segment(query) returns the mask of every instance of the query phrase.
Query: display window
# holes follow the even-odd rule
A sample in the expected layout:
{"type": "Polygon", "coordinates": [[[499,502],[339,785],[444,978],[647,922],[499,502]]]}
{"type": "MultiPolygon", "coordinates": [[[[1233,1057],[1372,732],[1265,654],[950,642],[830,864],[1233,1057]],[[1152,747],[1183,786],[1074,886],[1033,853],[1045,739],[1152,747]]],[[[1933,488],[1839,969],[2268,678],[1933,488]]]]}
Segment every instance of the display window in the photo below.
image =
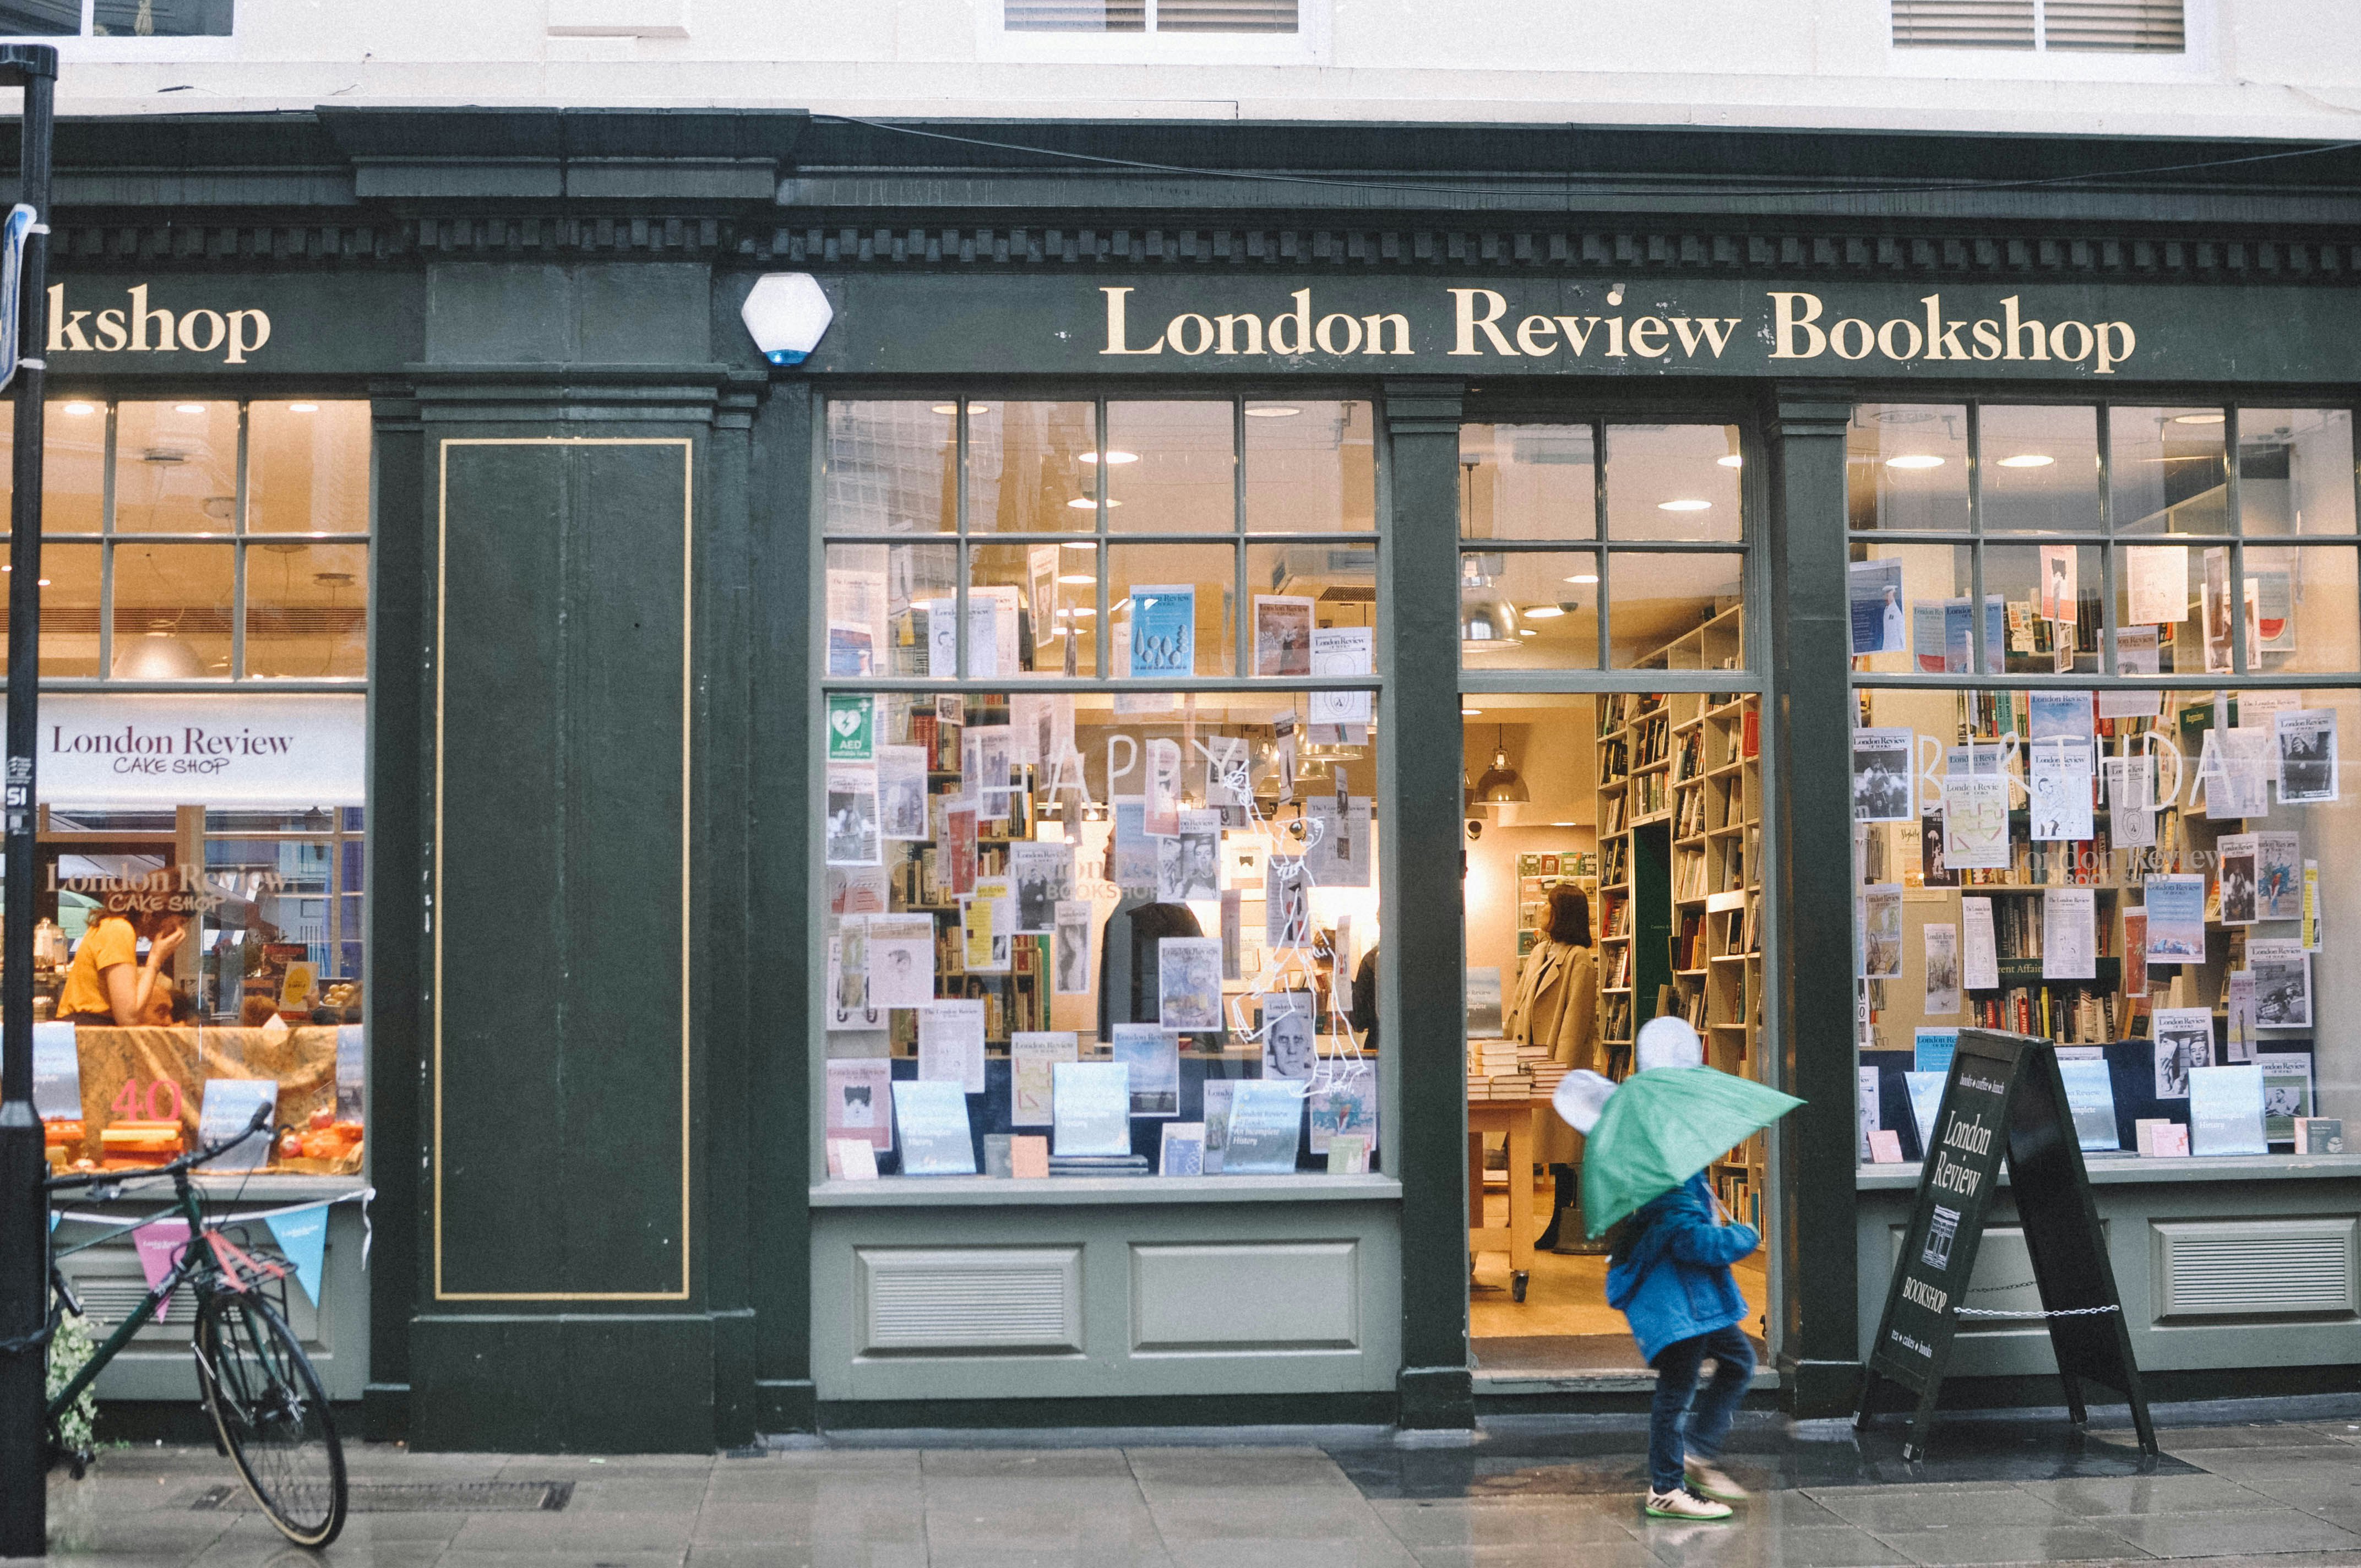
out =
{"type": "Polygon", "coordinates": [[[2361,916],[2361,890],[2346,870],[2361,849],[2361,805],[2345,795],[2340,739],[2361,714],[2361,595],[2356,593],[2355,451],[2347,408],[1861,404],[1847,440],[1852,547],[1848,587],[1856,708],[1851,765],[1855,834],[1860,1154],[1864,1162],[1916,1160],[1960,1027],[1994,1027],[2053,1038],[2086,1155],[2126,1159],[2340,1153],[2361,1072],[2361,992],[2323,959],[2327,936],[2361,916]]]}
{"type": "Polygon", "coordinates": [[[826,673],[821,683],[823,925],[812,957],[825,1060],[821,1129],[829,1178],[1240,1178],[1367,1173],[1383,1168],[1373,973],[1379,933],[1376,467],[1368,403],[1309,400],[1016,400],[983,396],[833,402],[825,421],[826,673]]]}
{"type": "Polygon", "coordinates": [[[365,1158],[366,731],[370,546],[368,409],[358,400],[113,400],[64,399],[47,407],[36,932],[36,1099],[55,1167],[137,1170],[243,1129],[258,1107],[270,1107],[272,1130],[219,1167],[247,1175],[357,1175],[365,1158]]]}

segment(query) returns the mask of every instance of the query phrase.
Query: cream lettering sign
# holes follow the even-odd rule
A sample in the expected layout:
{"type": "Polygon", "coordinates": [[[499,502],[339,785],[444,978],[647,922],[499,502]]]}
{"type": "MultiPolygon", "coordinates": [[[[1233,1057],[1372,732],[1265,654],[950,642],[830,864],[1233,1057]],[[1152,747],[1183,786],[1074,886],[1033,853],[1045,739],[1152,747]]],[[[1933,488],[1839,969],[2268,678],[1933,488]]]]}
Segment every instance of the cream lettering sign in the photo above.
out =
{"type": "Polygon", "coordinates": [[[127,287],[115,304],[110,296],[100,296],[98,304],[75,308],[62,282],[49,286],[49,353],[187,353],[220,356],[224,364],[243,365],[269,342],[272,328],[269,314],[258,308],[220,310],[203,305],[176,311],[150,302],[151,286],[144,283],[127,287]]]}
{"type": "MultiPolygon", "coordinates": [[[[1681,313],[1668,304],[1602,313],[1524,311],[1500,289],[1448,287],[1419,311],[1323,311],[1311,287],[1293,291],[1275,313],[1184,311],[1157,323],[1151,312],[1135,308],[1136,287],[1105,286],[1103,358],[1282,357],[1391,362],[1418,356],[1421,342],[1442,359],[1593,361],[1607,368],[1712,363],[1757,356],[1764,361],[1880,361],[1890,364],[2009,361],[2111,375],[2134,357],[2139,338],[2129,321],[2034,320],[2016,293],[1953,316],[1939,291],[1924,295],[1909,315],[1847,314],[1840,301],[1803,291],[1764,291],[1759,317],[1681,313]],[[1447,331],[1422,330],[1447,322],[1447,331]]],[[[1609,310],[1621,304],[1625,291],[1617,287],[1604,296],[1609,310]]]]}
{"type": "Polygon", "coordinates": [[[66,807],[181,805],[298,809],[362,804],[366,702],[362,696],[334,694],[72,694],[49,695],[42,700],[37,783],[40,799],[66,807]]]}

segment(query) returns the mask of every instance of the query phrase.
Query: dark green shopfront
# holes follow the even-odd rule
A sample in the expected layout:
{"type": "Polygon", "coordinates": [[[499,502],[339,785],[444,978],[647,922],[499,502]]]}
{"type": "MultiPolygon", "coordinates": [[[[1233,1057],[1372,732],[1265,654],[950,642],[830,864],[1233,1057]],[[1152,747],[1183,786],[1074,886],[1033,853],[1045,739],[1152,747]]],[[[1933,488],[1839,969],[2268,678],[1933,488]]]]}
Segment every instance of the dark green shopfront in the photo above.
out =
{"type": "MultiPolygon", "coordinates": [[[[107,429],[90,528],[108,652],[42,669],[60,702],[349,699],[367,711],[338,972],[366,1035],[366,1165],[335,1179],[291,1157],[298,1197],[375,1194],[341,1207],[311,1332],[362,1431],[441,1449],[701,1450],[819,1428],[1344,1422],[1460,1428],[1494,1409],[1612,1409],[1628,1388],[1490,1387],[1470,1355],[1464,912],[1452,876],[1469,840],[1462,704],[1657,693],[1761,708],[1762,1075],[1808,1101],[1769,1145],[1765,1399],[1818,1417],[1849,1409],[1915,1170],[1869,1159],[1860,1102],[1922,992],[1856,945],[1863,894],[1956,899],[1849,791],[1858,727],[1909,722],[1938,764],[2013,695],[2070,686],[2118,711],[2267,696],[2332,714],[2361,691],[2351,414],[2361,391],[2361,161],[2351,149],[2237,165],[2247,145],[1555,129],[932,124],[937,139],[788,113],[327,110],[61,125],[49,380],[107,429]],[[1186,840],[1197,818],[1275,836],[1245,895],[1254,962],[1313,964],[1281,908],[1296,861],[1322,867],[1309,911],[1329,949],[1374,950],[1379,1042],[1341,1028],[1313,1073],[1348,1109],[1296,1160],[1243,1154],[1254,1076],[1213,1014],[1161,1060],[1118,1004],[1137,907],[1179,912],[1162,938],[1237,940],[1236,879],[1141,899],[1125,845],[1186,840]],[[1712,660],[1630,658],[1610,609],[1565,657],[1488,663],[1465,652],[1488,554],[1466,549],[1471,430],[1605,432],[1578,524],[1486,543],[1574,583],[1726,573],[1710,608],[1741,630],[1712,660]],[[362,432],[366,663],[269,667],[279,543],[261,521],[286,411],[329,410],[362,432]],[[1906,559],[1910,594],[1996,600],[2062,547],[2081,573],[2080,609],[1949,658],[1862,636],[1862,567],[1906,559]],[[1148,1177],[1065,1159],[1073,1036],[1132,1058],[1129,1112],[1204,1119],[1224,1080],[1233,1168],[1209,1176],[1134,1122],[1148,1177]],[[126,662],[198,620],[128,620],[148,563],[215,536],[236,543],[215,665],[126,662]],[[1726,506],[1619,522],[1615,442],[1700,427],[1729,431],[1726,506]],[[130,488],[209,407],[222,412],[229,505],[140,536],[130,488]],[[961,1174],[930,1123],[884,1126],[906,1085],[965,1078],[976,1157],[1058,1127],[1049,1178],[961,1174]],[[2179,533],[2200,616],[2242,577],[2249,615],[2202,650],[2126,598],[2179,533]],[[741,312],[759,280],[789,277],[804,334],[771,364],[741,312]],[[2214,476],[2136,493],[2149,458],[2214,476]],[[1301,661],[1285,618],[1309,601],[1323,620],[1301,661]],[[886,962],[939,966],[913,1006],[886,962]]],[[[2094,1179],[2152,1396],[2347,1391],[2361,1379],[2361,1157],[2251,1153],[2101,1163],[2094,1179]]],[[[2305,1013],[2310,1114],[2361,1113],[2361,1022],[2322,954],[2305,1013]]],[[[1961,1398],[2049,1403],[2037,1340],[1967,1335],[1961,1398]]],[[[2340,938],[2336,806],[2313,795],[2297,833],[2340,938]]],[[[2156,1008],[2207,1006],[2211,959],[2152,970],[2156,1008]]],[[[2061,1040],[2146,1030],[2147,990],[2136,1009],[2048,1014],[2061,1040]]],[[[202,801],[181,836],[226,833],[202,801]]],[[[157,1367],[124,1400],[174,1395],[157,1367]]]]}

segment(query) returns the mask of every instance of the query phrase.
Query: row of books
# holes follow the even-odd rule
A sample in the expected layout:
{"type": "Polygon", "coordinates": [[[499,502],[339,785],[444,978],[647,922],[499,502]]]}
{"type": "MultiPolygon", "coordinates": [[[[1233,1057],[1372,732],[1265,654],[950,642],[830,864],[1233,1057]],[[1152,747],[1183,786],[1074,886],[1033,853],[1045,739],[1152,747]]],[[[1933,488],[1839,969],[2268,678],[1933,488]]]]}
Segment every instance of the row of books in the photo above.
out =
{"type": "Polygon", "coordinates": [[[1629,793],[1631,819],[1635,821],[1661,814],[1667,809],[1667,775],[1660,772],[1636,775],[1632,780],[1629,793]]]}
{"type": "Polygon", "coordinates": [[[2044,986],[2009,988],[1994,998],[1965,998],[1965,1015],[1971,1025],[2048,1037],[2062,1044],[2104,1044],[2127,1036],[2119,1034],[2121,1002],[2114,992],[2056,990],[2044,986]]]}
{"type": "Polygon", "coordinates": [[[1659,709],[1634,721],[1632,735],[1632,767],[1639,768],[1667,760],[1671,750],[1671,730],[1669,714],[1659,709]]]}

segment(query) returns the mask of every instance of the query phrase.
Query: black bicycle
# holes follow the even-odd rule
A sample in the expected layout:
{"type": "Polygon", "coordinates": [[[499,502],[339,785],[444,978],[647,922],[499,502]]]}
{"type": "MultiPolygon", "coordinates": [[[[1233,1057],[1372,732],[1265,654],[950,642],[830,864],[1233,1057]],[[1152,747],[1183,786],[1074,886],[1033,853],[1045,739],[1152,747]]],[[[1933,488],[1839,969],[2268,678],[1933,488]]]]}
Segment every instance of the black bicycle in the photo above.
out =
{"type": "Polygon", "coordinates": [[[191,1235],[166,1274],[46,1409],[53,1458],[64,1458],[79,1479],[91,1455],[64,1446],[59,1423],[111,1360],[181,1290],[189,1291],[196,1309],[192,1345],[201,1392],[219,1441],[259,1508],[291,1541],[306,1548],[324,1547],[339,1535],[348,1508],[347,1481],[343,1452],[323,1386],[286,1318],[287,1263],[251,1243],[243,1232],[209,1224],[189,1173],[254,1136],[268,1136],[271,1112],[265,1106],[241,1134],[151,1170],[71,1175],[48,1181],[49,1192],[83,1190],[95,1202],[115,1201],[130,1182],[170,1179],[173,1207],[61,1250],[53,1248],[50,1261],[51,1310],[39,1337],[45,1343],[68,1313],[83,1315],[57,1260],[120,1237],[159,1219],[183,1218],[191,1235]]]}

